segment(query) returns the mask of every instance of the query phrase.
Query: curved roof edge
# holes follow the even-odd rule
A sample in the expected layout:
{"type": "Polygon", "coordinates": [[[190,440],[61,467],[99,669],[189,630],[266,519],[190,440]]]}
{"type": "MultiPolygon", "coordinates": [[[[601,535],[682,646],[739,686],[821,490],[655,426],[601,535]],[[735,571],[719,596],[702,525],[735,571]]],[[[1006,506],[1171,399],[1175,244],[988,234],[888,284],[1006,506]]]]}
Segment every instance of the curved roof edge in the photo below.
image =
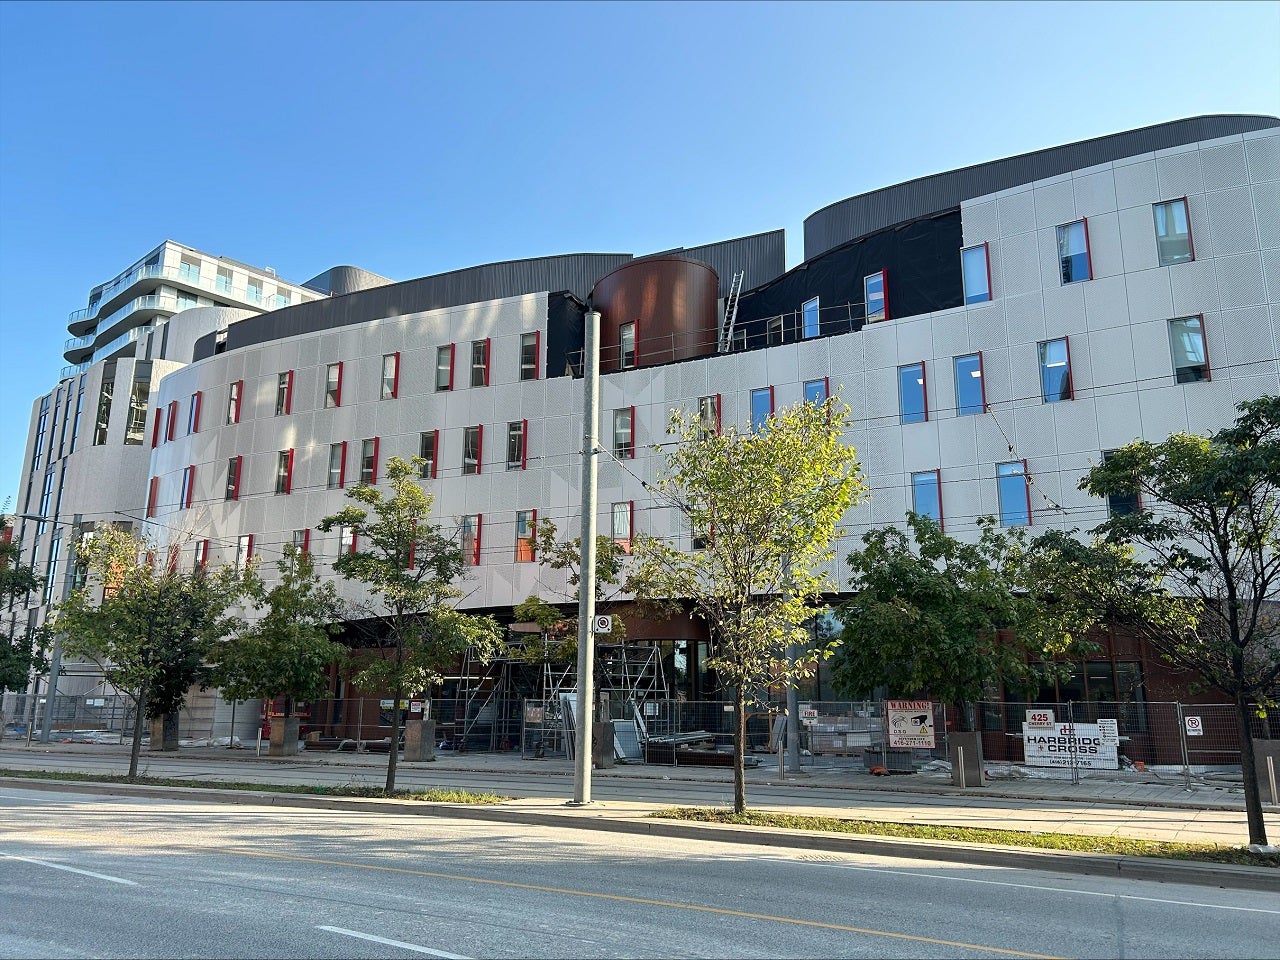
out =
{"type": "Polygon", "coordinates": [[[1041,179],[1143,153],[1280,126],[1280,118],[1264,115],[1213,114],[1181,119],[1040,150],[910,180],[835,202],[811,214],[804,222],[804,258],[808,260],[850,240],[886,227],[958,205],[963,201],[1041,179]]]}

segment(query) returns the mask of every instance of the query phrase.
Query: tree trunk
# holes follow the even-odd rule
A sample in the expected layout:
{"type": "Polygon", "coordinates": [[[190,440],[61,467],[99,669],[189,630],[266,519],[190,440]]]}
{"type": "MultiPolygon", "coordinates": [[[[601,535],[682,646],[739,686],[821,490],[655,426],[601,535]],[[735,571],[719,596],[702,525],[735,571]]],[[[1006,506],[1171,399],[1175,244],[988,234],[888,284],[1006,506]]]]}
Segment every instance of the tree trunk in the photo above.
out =
{"type": "Polygon", "coordinates": [[[745,814],[747,810],[745,791],[745,757],[746,735],[745,700],[745,688],[740,682],[735,688],[734,745],[734,809],[736,814],[745,814]]]}
{"type": "Polygon", "coordinates": [[[1244,795],[1250,845],[1266,846],[1268,843],[1255,760],[1251,724],[1250,701],[1244,693],[1238,691],[1235,696],[1238,720],[1240,724],[1240,739],[1244,795]]]}
{"type": "Polygon", "coordinates": [[[395,784],[399,745],[400,727],[400,705],[402,694],[402,687],[398,683],[395,688],[392,711],[393,716],[391,740],[388,757],[387,773],[385,787],[385,792],[390,795],[395,789],[395,784]]]}
{"type": "Polygon", "coordinates": [[[135,716],[129,768],[127,776],[131,780],[136,778],[138,774],[139,761],[141,749],[141,743],[144,727],[144,716],[146,705],[147,686],[144,684],[139,691],[135,704],[135,716]]]}

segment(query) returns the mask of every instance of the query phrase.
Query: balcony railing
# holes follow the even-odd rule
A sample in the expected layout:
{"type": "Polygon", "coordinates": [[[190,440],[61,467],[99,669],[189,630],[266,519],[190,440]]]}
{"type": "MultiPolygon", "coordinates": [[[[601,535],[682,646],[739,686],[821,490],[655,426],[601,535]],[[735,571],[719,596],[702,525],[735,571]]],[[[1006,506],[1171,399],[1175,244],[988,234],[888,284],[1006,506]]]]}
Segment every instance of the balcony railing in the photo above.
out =
{"type": "Polygon", "coordinates": [[[81,363],[70,365],[63,367],[60,374],[60,380],[65,380],[83,373],[92,364],[87,360],[81,363]]]}
{"type": "Polygon", "coordinates": [[[95,334],[91,333],[80,337],[74,337],[70,338],[64,342],[64,352],[82,348],[92,345],[95,338],[95,334]]]}
{"type": "Polygon", "coordinates": [[[140,326],[134,327],[117,337],[108,343],[95,349],[90,363],[95,363],[108,357],[116,351],[130,343],[136,341],[139,337],[153,329],[153,325],[148,323],[140,326]]]}

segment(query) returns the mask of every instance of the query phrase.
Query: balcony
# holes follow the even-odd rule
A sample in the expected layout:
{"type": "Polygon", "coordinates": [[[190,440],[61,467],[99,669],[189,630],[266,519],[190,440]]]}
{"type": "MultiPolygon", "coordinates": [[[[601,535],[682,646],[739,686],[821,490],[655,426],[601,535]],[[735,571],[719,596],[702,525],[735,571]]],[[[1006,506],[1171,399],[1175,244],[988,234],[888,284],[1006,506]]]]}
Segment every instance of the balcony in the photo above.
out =
{"type": "Polygon", "coordinates": [[[75,364],[88,359],[96,334],[91,333],[83,336],[70,338],[64,342],[64,359],[75,364]]]}
{"type": "Polygon", "coordinates": [[[94,350],[90,363],[95,363],[116,355],[125,347],[137,341],[140,337],[153,329],[153,325],[148,323],[143,325],[134,327],[94,350]]]}
{"type": "Polygon", "coordinates": [[[77,376],[87,370],[91,363],[86,360],[84,362],[63,367],[60,374],[60,380],[65,380],[77,376]]]}

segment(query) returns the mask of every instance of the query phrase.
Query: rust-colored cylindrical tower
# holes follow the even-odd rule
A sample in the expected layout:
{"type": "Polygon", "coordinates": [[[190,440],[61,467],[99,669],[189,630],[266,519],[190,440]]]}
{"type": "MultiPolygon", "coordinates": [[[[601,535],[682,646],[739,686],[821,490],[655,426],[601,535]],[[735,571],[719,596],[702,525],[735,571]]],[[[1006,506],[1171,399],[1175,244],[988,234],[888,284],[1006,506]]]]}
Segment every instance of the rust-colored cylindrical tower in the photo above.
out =
{"type": "Polygon", "coordinates": [[[599,280],[592,291],[592,303],[601,312],[600,347],[602,373],[634,366],[649,366],[716,353],[719,281],[716,271],[705,263],[676,255],[660,255],[632,260],[599,280]],[[622,331],[631,323],[626,335],[634,337],[634,350],[622,351],[622,331]]]}

